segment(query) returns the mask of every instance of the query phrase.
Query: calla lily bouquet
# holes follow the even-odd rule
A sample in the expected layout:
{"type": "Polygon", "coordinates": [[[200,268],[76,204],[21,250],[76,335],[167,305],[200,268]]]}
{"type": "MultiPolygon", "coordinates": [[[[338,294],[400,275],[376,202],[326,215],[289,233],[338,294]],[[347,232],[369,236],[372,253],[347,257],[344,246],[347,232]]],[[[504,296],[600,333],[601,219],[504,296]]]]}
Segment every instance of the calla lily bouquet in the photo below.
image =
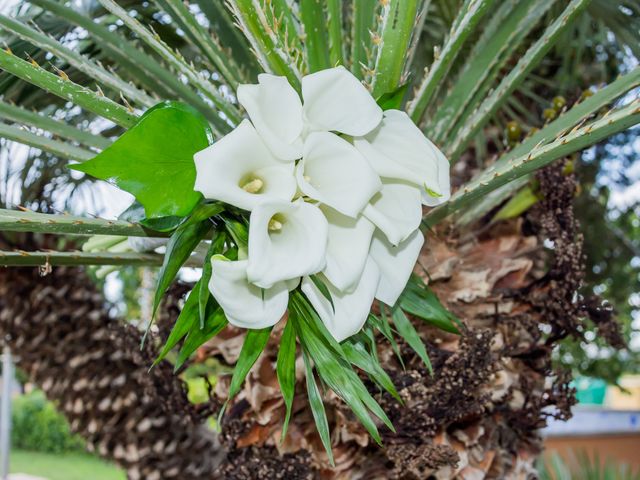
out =
{"type": "MultiPolygon", "coordinates": [[[[158,361],[182,341],[176,365],[178,369],[193,351],[229,324],[248,331],[231,383],[230,398],[238,392],[247,374],[270,337],[275,324],[284,319],[277,370],[287,409],[287,423],[294,397],[296,345],[299,341],[305,361],[309,399],[321,437],[330,453],[326,419],[313,373],[313,367],[326,385],[346,401],[376,440],[380,438],[370,412],[394,428],[353,368],[365,371],[377,384],[399,399],[393,384],[376,359],[376,331],[396,345],[386,309],[391,313],[396,331],[429,365],[426,350],[405,311],[454,332],[454,317],[444,309],[420,278],[411,276],[425,239],[420,229],[423,205],[436,206],[450,197],[449,164],[441,151],[421,133],[406,113],[394,108],[393,95],[376,100],[353,74],[341,66],[302,76],[300,93],[282,76],[260,74],[258,84],[238,86],[236,99],[248,115],[231,132],[215,141],[206,121],[188,105],[170,102],[151,108],[133,128],[95,158],[71,167],[112,182],[135,195],[138,200],[121,218],[138,221],[154,232],[170,234],[155,299],[154,312],[167,288],[194,250],[205,249],[201,278],[191,292],[158,361]]],[[[129,242],[136,251],[158,247],[157,239],[129,242]]]]}
{"type": "Polygon", "coordinates": [[[195,155],[196,175],[195,188],[207,199],[222,202],[248,212],[248,244],[241,245],[234,261],[222,255],[213,256],[209,289],[232,325],[249,329],[271,327],[283,317],[288,305],[289,291],[300,287],[330,333],[339,342],[361,331],[375,297],[392,308],[404,289],[424,241],[418,228],[422,217],[421,203],[435,205],[449,198],[449,164],[442,154],[419,130],[405,113],[397,110],[383,111],[359,80],[342,66],[302,77],[302,101],[286,78],[261,73],[258,85],[241,85],[238,90],[238,101],[248,113],[250,120],[244,120],[228,135],[195,155]]]}

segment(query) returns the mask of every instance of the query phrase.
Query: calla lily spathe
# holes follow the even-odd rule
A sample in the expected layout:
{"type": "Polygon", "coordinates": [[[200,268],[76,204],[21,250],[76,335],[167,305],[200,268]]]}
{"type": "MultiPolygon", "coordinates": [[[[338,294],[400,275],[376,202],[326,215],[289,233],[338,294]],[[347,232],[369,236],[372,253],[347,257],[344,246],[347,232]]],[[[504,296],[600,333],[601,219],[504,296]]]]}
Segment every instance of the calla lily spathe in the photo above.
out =
{"type": "Polygon", "coordinates": [[[323,70],[303,77],[302,82],[303,111],[307,127],[311,131],[335,131],[352,136],[362,136],[372,131],[381,122],[383,113],[371,95],[358,79],[343,67],[339,67],[323,70]]]}
{"type": "Polygon", "coordinates": [[[258,78],[259,83],[254,85],[241,85],[238,89],[238,101],[244,107],[255,127],[273,153],[283,161],[292,161],[302,157],[303,143],[310,132],[333,131],[353,136],[362,136],[372,131],[382,120],[382,111],[366,89],[350,72],[341,66],[307,75],[302,80],[302,100],[284,77],[280,77],[268,74],[260,74],[258,78]]]}
{"type": "Polygon", "coordinates": [[[215,256],[211,258],[212,272],[209,284],[209,288],[213,296],[222,308],[229,323],[237,327],[253,329],[265,328],[273,325],[281,319],[287,309],[289,290],[286,282],[278,282],[268,289],[263,289],[249,282],[247,275],[248,260],[230,261],[220,256],[215,256]]]}
{"type": "Polygon", "coordinates": [[[379,231],[375,233],[371,242],[370,257],[380,269],[380,280],[374,297],[392,307],[394,306],[405,287],[414,268],[424,242],[424,237],[420,230],[415,230],[406,240],[396,246],[392,245],[379,231]]]}
{"type": "Polygon", "coordinates": [[[296,192],[296,181],[294,175],[294,165],[281,162],[271,152],[248,120],[243,120],[236,129],[209,147],[195,154],[196,178],[194,190],[201,192],[206,198],[222,201],[246,210],[251,210],[262,202],[270,200],[279,200],[290,201],[296,192]]]}
{"type": "Polygon", "coordinates": [[[397,245],[410,236],[419,226],[422,218],[421,195],[418,188],[408,183],[400,181],[383,182],[382,189],[373,196],[369,204],[365,207],[363,214],[384,233],[391,244],[397,245]]]}
{"type": "Polygon", "coordinates": [[[260,205],[253,210],[250,217],[247,276],[252,283],[263,288],[270,288],[279,282],[319,272],[325,267],[328,223],[318,206],[298,200],[294,202],[267,202],[260,205]]]}
{"type": "Polygon", "coordinates": [[[328,239],[326,257],[327,263],[323,273],[333,285],[341,291],[350,292],[356,288],[367,260],[370,245],[375,226],[366,218],[362,215],[355,219],[342,214],[328,207],[320,207],[328,222],[328,239]]]}
{"type": "Polygon", "coordinates": [[[325,282],[333,303],[333,306],[309,278],[303,278],[301,288],[331,334],[337,341],[341,341],[357,333],[367,320],[370,310],[380,279],[379,269],[375,262],[369,259],[366,264],[356,288],[351,292],[341,291],[328,281],[325,282]]]}
{"type": "Polygon", "coordinates": [[[301,157],[302,151],[303,114],[302,103],[297,93],[291,86],[285,77],[276,76],[269,74],[259,74],[258,79],[259,84],[245,85],[239,85],[237,92],[237,97],[240,104],[244,107],[256,129],[273,154],[282,160],[292,161],[301,157]]]}
{"type": "Polygon", "coordinates": [[[376,173],[369,165],[367,161],[350,143],[338,136],[327,132],[312,132],[307,138],[304,144],[304,155],[296,169],[296,176],[300,190],[309,197],[325,204],[344,214],[355,218],[362,210],[372,197],[382,186],[380,179],[376,173]]]}
{"type": "Polygon", "coordinates": [[[385,179],[393,179],[407,182],[414,185],[422,191],[422,197],[425,205],[434,206],[447,200],[450,196],[449,163],[442,153],[420,130],[406,113],[398,110],[386,110],[382,121],[376,129],[365,136],[354,139],[354,145],[367,159],[379,175],[385,179]]]}

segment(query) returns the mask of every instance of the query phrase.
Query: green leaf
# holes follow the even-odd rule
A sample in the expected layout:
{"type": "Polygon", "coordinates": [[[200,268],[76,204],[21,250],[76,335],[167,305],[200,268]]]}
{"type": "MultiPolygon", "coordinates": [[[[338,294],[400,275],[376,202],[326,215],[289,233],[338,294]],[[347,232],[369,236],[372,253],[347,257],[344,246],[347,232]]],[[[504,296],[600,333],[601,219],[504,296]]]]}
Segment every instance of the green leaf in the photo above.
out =
{"type": "MultiPolygon", "coordinates": [[[[181,348],[174,369],[176,372],[191,355],[196,350],[210,339],[222,331],[227,326],[228,322],[221,307],[211,297],[207,305],[204,326],[200,327],[199,322],[194,321],[198,317],[196,308],[190,309],[190,313],[193,317],[188,335],[181,348]]],[[[197,298],[197,292],[195,289],[190,296],[197,298]]]]}
{"type": "Polygon", "coordinates": [[[126,132],[109,147],[92,159],[80,164],[73,164],[70,168],[87,173],[94,177],[112,182],[120,188],[134,195],[144,207],[148,218],[168,216],[185,216],[191,211],[201,197],[200,193],[193,191],[196,173],[193,155],[211,144],[214,140],[210,128],[204,117],[190,106],[176,102],[164,102],[148,110],[132,128],[126,132]]]}
{"type": "Polygon", "coordinates": [[[328,288],[322,279],[318,277],[319,276],[315,274],[309,276],[309,277],[320,292],[329,302],[332,308],[332,310],[335,314],[335,308],[333,300],[330,292],[328,288]]]}
{"type": "Polygon", "coordinates": [[[406,54],[418,10],[418,0],[389,0],[383,7],[382,20],[383,24],[382,37],[376,61],[373,83],[373,93],[376,98],[385,93],[395,90],[399,85],[407,56],[406,54]]]}
{"type": "Polygon", "coordinates": [[[391,92],[387,92],[376,99],[377,104],[384,110],[399,109],[401,108],[408,89],[408,83],[406,83],[391,92]]]}
{"type": "Polygon", "coordinates": [[[331,465],[335,466],[334,459],[331,446],[330,433],[326,414],[320,393],[314,378],[311,364],[306,353],[303,350],[303,356],[306,374],[306,382],[309,402],[318,432],[329,459],[331,465]]]}
{"type": "Polygon", "coordinates": [[[226,230],[235,243],[239,254],[245,259],[248,255],[248,226],[247,224],[237,220],[227,218],[223,218],[226,230]]]}
{"type": "Polygon", "coordinates": [[[492,221],[506,220],[512,218],[518,217],[534,205],[540,200],[540,196],[534,192],[531,186],[529,184],[521,190],[508,201],[496,214],[493,218],[492,221]]]}
{"type": "Polygon", "coordinates": [[[382,314],[380,318],[372,314],[369,315],[368,322],[379,331],[387,340],[391,345],[392,349],[400,362],[404,366],[404,362],[401,355],[399,348],[395,339],[392,333],[388,318],[383,307],[382,310],[382,314]]]}
{"type": "Polygon", "coordinates": [[[221,410],[218,417],[219,424],[228,403],[240,390],[250,370],[266,346],[273,327],[269,327],[261,329],[250,329],[248,330],[240,353],[234,369],[229,389],[228,398],[221,410]]]}
{"type": "Polygon", "coordinates": [[[291,415],[292,407],[295,391],[295,386],[296,378],[295,374],[296,352],[296,339],[295,330],[291,322],[287,322],[281,338],[277,359],[277,377],[285,404],[286,408],[286,413],[282,429],[281,442],[284,441],[291,415]]]}
{"type": "Polygon", "coordinates": [[[320,0],[300,0],[300,17],[304,27],[306,55],[309,73],[311,73],[331,67],[329,47],[329,41],[326,22],[327,22],[322,3],[320,0]]]}
{"type": "Polygon", "coordinates": [[[198,291],[199,301],[200,326],[203,328],[205,321],[207,304],[210,297],[209,283],[212,273],[212,267],[211,260],[212,256],[223,253],[226,237],[225,233],[216,231],[212,240],[211,244],[204,261],[201,279],[198,291]]]}
{"type": "Polygon", "coordinates": [[[320,378],[348,405],[375,441],[380,444],[381,442],[377,427],[370,415],[368,409],[377,416],[393,431],[393,426],[384,412],[370,394],[346,358],[342,348],[338,351],[332,345],[335,341],[325,329],[318,329],[318,316],[306,299],[300,292],[293,292],[290,298],[289,311],[289,319],[294,325],[303,350],[313,359],[320,378]]]}
{"type": "Polygon", "coordinates": [[[395,308],[392,313],[393,320],[399,334],[419,356],[423,361],[431,373],[433,372],[431,363],[425,346],[417,331],[415,329],[403,311],[399,308],[395,308]]]}
{"type": "Polygon", "coordinates": [[[220,204],[201,204],[194,212],[184,223],[180,225],[172,235],[167,245],[162,266],[159,273],[158,282],[154,299],[153,311],[154,315],[165,291],[169,286],[175,277],[181,267],[189,257],[193,250],[204,237],[213,225],[209,222],[208,218],[221,212],[223,208],[220,204]]]}
{"type": "Polygon", "coordinates": [[[401,403],[401,399],[391,379],[385,370],[381,366],[374,354],[370,353],[362,342],[352,339],[342,344],[344,350],[347,357],[352,364],[364,371],[382,388],[384,389],[401,403]]]}
{"type": "Polygon", "coordinates": [[[459,333],[459,329],[455,325],[461,325],[460,320],[443,306],[433,291],[417,275],[412,275],[400,298],[398,303],[403,310],[445,331],[452,333],[459,333]]]}
{"type": "Polygon", "coordinates": [[[153,366],[157,365],[160,361],[164,359],[169,352],[174,348],[181,339],[185,337],[192,328],[195,323],[196,317],[195,313],[197,308],[196,297],[194,293],[199,287],[200,281],[198,281],[187,299],[163,347],[153,364],[153,366]]]}
{"type": "Polygon", "coordinates": [[[144,207],[138,201],[134,201],[127,209],[118,216],[118,219],[128,221],[134,223],[138,223],[144,227],[148,228],[157,232],[170,232],[176,229],[184,219],[184,217],[178,216],[171,216],[159,217],[150,219],[146,217],[144,207]]]}

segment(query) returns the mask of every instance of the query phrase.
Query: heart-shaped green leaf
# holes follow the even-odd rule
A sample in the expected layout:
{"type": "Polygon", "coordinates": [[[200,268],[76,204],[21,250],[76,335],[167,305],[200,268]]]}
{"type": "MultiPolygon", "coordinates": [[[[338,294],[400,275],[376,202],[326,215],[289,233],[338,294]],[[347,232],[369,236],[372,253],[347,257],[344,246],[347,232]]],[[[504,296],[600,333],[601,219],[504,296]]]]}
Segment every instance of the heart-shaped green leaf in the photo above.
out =
{"type": "Polygon", "coordinates": [[[120,188],[134,195],[139,202],[144,206],[147,218],[170,216],[185,216],[191,211],[202,195],[193,190],[196,174],[193,155],[213,143],[213,136],[209,125],[204,117],[190,106],[176,102],[163,102],[148,110],[135,125],[110,146],[90,160],[69,167],[97,178],[110,181],[120,188]]]}

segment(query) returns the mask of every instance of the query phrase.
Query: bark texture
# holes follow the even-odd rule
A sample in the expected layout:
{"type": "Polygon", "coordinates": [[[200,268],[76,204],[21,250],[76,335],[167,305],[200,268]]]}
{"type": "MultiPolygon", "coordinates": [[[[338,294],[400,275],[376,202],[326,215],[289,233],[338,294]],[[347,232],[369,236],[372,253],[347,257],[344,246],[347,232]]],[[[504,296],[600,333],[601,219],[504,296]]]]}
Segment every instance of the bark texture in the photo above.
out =
{"type": "Polygon", "coordinates": [[[49,399],[54,400],[70,422],[72,429],[86,439],[88,448],[122,466],[131,480],[190,479],[209,479],[220,460],[215,436],[200,425],[201,418],[187,400],[183,385],[173,373],[171,364],[164,362],[149,372],[155,353],[150,345],[140,350],[140,331],[111,318],[106,310],[104,299],[82,269],[56,268],[48,275],[40,278],[37,269],[0,269],[0,334],[17,357],[18,364],[44,391],[49,399]]]}

